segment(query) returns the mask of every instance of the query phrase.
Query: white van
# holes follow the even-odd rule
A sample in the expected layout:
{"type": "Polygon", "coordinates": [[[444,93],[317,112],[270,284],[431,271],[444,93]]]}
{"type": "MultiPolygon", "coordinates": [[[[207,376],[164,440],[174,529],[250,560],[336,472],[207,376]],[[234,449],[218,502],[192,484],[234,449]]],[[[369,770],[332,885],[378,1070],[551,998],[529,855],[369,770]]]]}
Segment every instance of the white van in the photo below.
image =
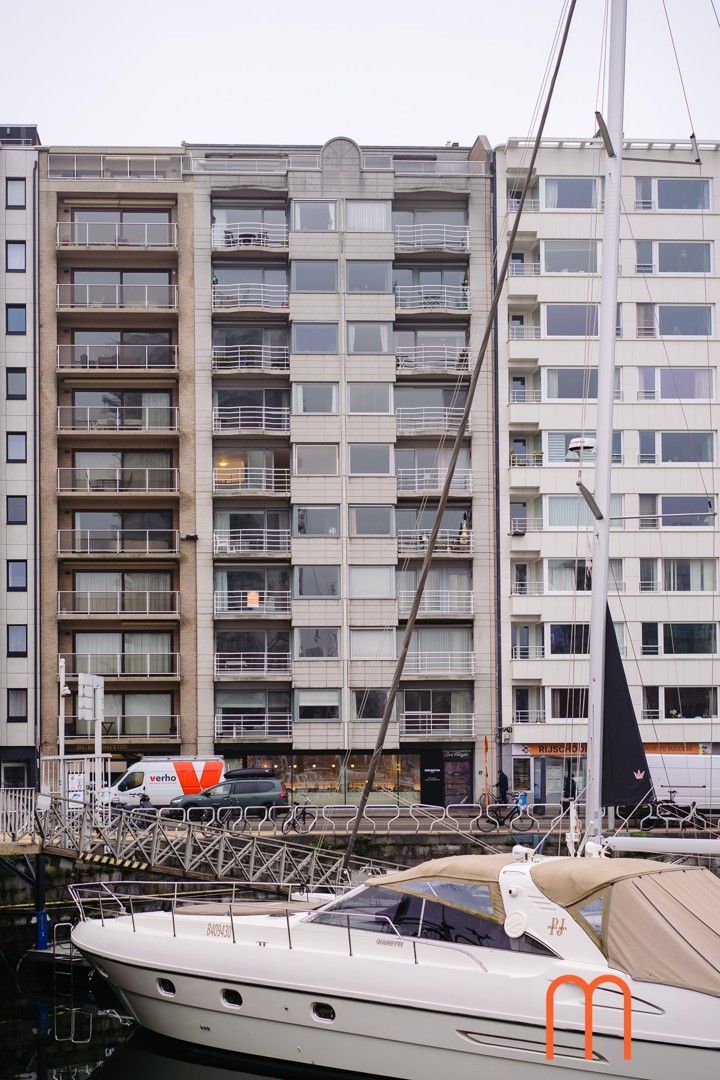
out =
{"type": "Polygon", "coordinates": [[[647,759],[654,787],[655,795],[658,801],[668,800],[676,803],[679,807],[688,808],[694,803],[699,811],[711,811],[716,814],[720,813],[720,755],[686,754],[648,754],[647,759]]]}
{"type": "Polygon", "coordinates": [[[197,794],[222,781],[225,774],[225,763],[222,757],[206,758],[174,757],[170,758],[144,758],[133,765],[107,790],[107,801],[130,808],[141,805],[141,796],[147,796],[151,805],[158,807],[167,807],[175,797],[197,794]]]}

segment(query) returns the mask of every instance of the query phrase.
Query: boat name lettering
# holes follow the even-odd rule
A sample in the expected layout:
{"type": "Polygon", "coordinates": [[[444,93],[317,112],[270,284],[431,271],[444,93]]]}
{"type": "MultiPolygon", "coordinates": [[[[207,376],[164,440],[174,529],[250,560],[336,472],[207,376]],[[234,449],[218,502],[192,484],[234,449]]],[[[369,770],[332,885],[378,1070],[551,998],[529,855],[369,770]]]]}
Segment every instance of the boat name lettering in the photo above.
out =
{"type": "Polygon", "coordinates": [[[567,929],[565,917],[553,916],[548,925],[548,931],[550,936],[556,936],[561,937],[567,929]]]}
{"type": "Polygon", "coordinates": [[[377,944],[391,947],[399,948],[403,948],[403,942],[394,939],[382,938],[377,938],[376,941],[377,944]]]}
{"type": "Polygon", "coordinates": [[[229,925],[211,922],[207,924],[206,936],[221,938],[231,938],[231,929],[229,925]]]}

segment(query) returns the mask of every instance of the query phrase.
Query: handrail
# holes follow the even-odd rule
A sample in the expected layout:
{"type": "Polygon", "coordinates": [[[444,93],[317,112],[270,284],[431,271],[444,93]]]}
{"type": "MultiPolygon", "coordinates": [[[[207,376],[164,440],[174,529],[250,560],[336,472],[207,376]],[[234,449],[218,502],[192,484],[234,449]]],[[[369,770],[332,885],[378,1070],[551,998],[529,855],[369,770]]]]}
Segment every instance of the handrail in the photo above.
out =
{"type": "Polygon", "coordinates": [[[396,370],[400,373],[436,372],[447,373],[469,373],[469,356],[467,347],[435,345],[422,345],[418,346],[396,346],[395,352],[396,360],[396,370]]]}
{"type": "Polygon", "coordinates": [[[255,372],[259,371],[276,372],[282,372],[289,371],[290,363],[290,356],[289,349],[284,346],[254,345],[212,345],[212,362],[213,372],[218,373],[240,372],[244,371],[255,372]]]}
{"type": "MultiPolygon", "coordinates": [[[[179,727],[180,716],[176,714],[114,715],[105,713],[102,723],[102,739],[109,742],[125,739],[129,741],[144,739],[180,740],[179,727]]],[[[79,718],[75,716],[66,716],[66,738],[70,740],[79,740],[92,741],[94,736],[93,725],[84,721],[87,731],[77,731],[79,718]]]]}
{"type": "Polygon", "coordinates": [[[57,284],[57,307],[84,308],[108,308],[115,309],[131,307],[145,309],[176,309],[178,301],[178,286],[173,284],[130,284],[92,283],[88,284],[69,282],[57,284]]]}
{"type": "Polygon", "coordinates": [[[290,653],[244,652],[222,653],[216,652],[214,656],[214,668],[216,676],[225,675],[247,675],[251,676],[266,675],[290,675],[292,670],[292,659],[290,653]]]}
{"type": "Polygon", "coordinates": [[[512,261],[509,265],[509,277],[517,277],[540,276],[542,268],[540,262],[526,262],[512,261]]]}
{"type": "Polygon", "coordinates": [[[288,244],[288,227],[286,223],[248,222],[235,222],[224,224],[215,223],[212,227],[212,246],[217,249],[250,247],[269,248],[285,248],[288,244]]]}
{"type": "Polygon", "coordinates": [[[58,554],[73,553],[77,554],[110,553],[114,554],[125,553],[147,554],[154,553],[176,554],[179,549],[179,534],[177,530],[169,529],[153,529],[149,530],[137,529],[59,529],[58,534],[58,554]]]}
{"type": "MultiPolygon", "coordinates": [[[[473,611],[474,593],[469,590],[425,590],[423,595],[418,614],[464,614],[471,615],[473,611]]],[[[398,606],[400,615],[406,614],[410,609],[415,594],[414,590],[403,590],[398,593],[398,606]]]]}
{"type": "Polygon", "coordinates": [[[292,714],[276,713],[268,713],[261,715],[249,713],[224,713],[215,715],[215,722],[214,727],[216,739],[236,739],[245,738],[256,740],[276,738],[292,739],[292,714]]]}
{"type": "Polygon", "coordinates": [[[115,180],[121,179],[158,180],[176,180],[182,177],[182,155],[135,155],[83,153],[79,154],[57,153],[49,153],[48,158],[48,179],[92,179],[115,180]]]}
{"type": "Polygon", "coordinates": [[[287,285],[272,284],[259,282],[235,283],[213,284],[212,289],[212,306],[214,310],[243,308],[287,309],[289,302],[289,290],[287,285]]]}
{"type": "Polygon", "coordinates": [[[230,614],[245,614],[254,615],[263,614],[278,615],[289,614],[291,609],[291,591],[275,590],[260,590],[220,591],[214,591],[214,611],[215,615],[230,614]]]}
{"type": "Polygon", "coordinates": [[[394,290],[396,308],[402,310],[468,310],[470,305],[470,296],[468,287],[464,285],[419,285],[395,285],[394,290]]]}
{"type": "Polygon", "coordinates": [[[523,535],[527,532],[532,531],[541,531],[543,528],[543,518],[535,516],[529,516],[525,517],[512,517],[510,523],[510,530],[512,535],[523,535]]]}
{"type": "Polygon", "coordinates": [[[215,555],[245,553],[266,553],[289,554],[291,549],[290,529],[215,529],[213,533],[213,549],[215,555]]]}
{"type": "Polygon", "coordinates": [[[57,366],[58,370],[73,369],[92,369],[115,370],[126,369],[177,369],[177,346],[157,344],[151,345],[120,344],[112,345],[103,344],[91,345],[59,344],[57,348],[57,366]]]}
{"type": "Polygon", "coordinates": [[[517,660],[539,659],[544,658],[545,654],[544,646],[542,644],[534,645],[525,645],[515,644],[511,646],[511,658],[517,660]]]}
{"type": "Polygon", "coordinates": [[[212,480],[213,484],[213,492],[217,494],[230,494],[250,492],[269,492],[275,494],[288,494],[290,490],[290,470],[286,468],[263,467],[237,468],[213,468],[212,480]]]}
{"type": "Polygon", "coordinates": [[[538,403],[542,402],[542,391],[539,389],[518,389],[510,389],[510,404],[534,403],[538,403]]]}
{"type": "Polygon", "coordinates": [[[179,595],[178,591],[160,590],[152,591],[58,591],[58,614],[179,614],[179,595]]]}
{"type": "Polygon", "coordinates": [[[541,330],[539,326],[525,325],[518,325],[510,323],[508,329],[508,336],[509,340],[539,340],[541,336],[541,330]]]}
{"type": "Polygon", "coordinates": [[[523,710],[515,709],[513,712],[513,722],[518,723],[545,723],[546,719],[545,711],[542,707],[538,709],[531,709],[523,710]]]}
{"type": "Polygon", "coordinates": [[[83,468],[61,467],[57,470],[57,492],[103,492],[142,491],[146,492],[167,491],[178,492],[179,472],[176,468],[159,467],[141,468],[120,468],[90,467],[83,468]]]}
{"type": "Polygon", "coordinates": [[[395,242],[395,250],[400,251],[432,250],[453,251],[469,251],[469,228],[465,225],[454,225],[427,222],[422,224],[406,225],[395,225],[393,229],[395,242]]]}
{"type": "Polygon", "coordinates": [[[140,677],[153,678],[174,677],[179,675],[179,654],[170,652],[140,652],[136,653],[62,653],[61,658],[65,660],[68,678],[81,674],[94,674],[120,678],[131,678],[140,677]]]}
{"type": "Polygon", "coordinates": [[[511,584],[511,595],[524,596],[538,596],[545,595],[544,581],[536,581],[530,580],[528,581],[513,581],[511,584]]]}
{"type": "Polygon", "coordinates": [[[509,467],[542,467],[543,463],[543,454],[542,450],[532,450],[525,452],[511,451],[509,455],[509,467]]]}
{"type": "MultiPolygon", "coordinates": [[[[536,197],[530,197],[525,199],[523,207],[523,212],[536,212],[540,210],[540,200],[536,197]]],[[[517,212],[520,208],[520,197],[508,197],[507,202],[507,206],[508,212],[513,213],[517,212]]]]}
{"type": "MultiPolygon", "coordinates": [[[[438,554],[448,554],[471,555],[473,550],[473,536],[471,528],[454,530],[443,529],[439,531],[434,550],[438,554]]],[[[426,551],[429,538],[429,530],[399,530],[397,534],[398,555],[416,554],[421,555],[426,551]]]]}
{"type": "Polygon", "coordinates": [[[214,406],[212,415],[213,433],[255,430],[257,431],[288,432],[290,428],[290,412],[289,407],[273,407],[272,406],[214,406]]]}
{"type": "MultiPolygon", "coordinates": [[[[446,466],[425,468],[399,468],[396,473],[397,487],[398,491],[433,491],[442,488],[447,472],[446,466]]],[[[471,469],[456,469],[452,478],[451,491],[460,491],[469,493],[471,489],[471,469]]]]}
{"type": "Polygon", "coordinates": [[[93,247],[138,247],[145,248],[160,247],[173,248],[177,246],[177,224],[173,222],[147,222],[137,221],[115,222],[96,222],[58,221],[57,226],[57,246],[93,247]]]}
{"type": "Polygon", "coordinates": [[[463,413],[463,409],[440,406],[426,406],[424,407],[398,407],[395,412],[398,433],[406,432],[410,433],[423,430],[438,430],[442,432],[458,431],[463,413]]]}
{"type": "Polygon", "coordinates": [[[474,654],[469,651],[458,651],[451,652],[443,651],[408,652],[404,671],[405,675],[426,675],[446,672],[470,675],[474,674],[474,654]]]}
{"type": "Polygon", "coordinates": [[[178,408],[169,406],[70,406],[62,405],[57,407],[57,426],[59,430],[86,431],[112,431],[126,430],[141,431],[164,430],[176,431],[178,427],[178,408]]]}
{"type": "Polygon", "coordinates": [[[405,712],[400,718],[400,737],[436,737],[441,736],[461,738],[475,737],[475,718],[473,714],[438,714],[419,711],[417,712],[405,712]]]}

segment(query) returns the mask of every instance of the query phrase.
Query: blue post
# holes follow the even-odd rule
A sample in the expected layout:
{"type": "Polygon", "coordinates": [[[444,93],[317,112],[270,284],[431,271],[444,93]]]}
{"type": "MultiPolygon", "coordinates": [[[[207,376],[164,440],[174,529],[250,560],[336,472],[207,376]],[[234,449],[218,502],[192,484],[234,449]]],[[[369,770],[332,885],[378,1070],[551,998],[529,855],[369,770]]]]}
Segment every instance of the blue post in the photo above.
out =
{"type": "Polygon", "coordinates": [[[45,857],[41,854],[36,856],[35,867],[35,897],[36,919],[36,947],[40,950],[48,949],[49,943],[49,917],[46,908],[46,890],[45,857]]]}

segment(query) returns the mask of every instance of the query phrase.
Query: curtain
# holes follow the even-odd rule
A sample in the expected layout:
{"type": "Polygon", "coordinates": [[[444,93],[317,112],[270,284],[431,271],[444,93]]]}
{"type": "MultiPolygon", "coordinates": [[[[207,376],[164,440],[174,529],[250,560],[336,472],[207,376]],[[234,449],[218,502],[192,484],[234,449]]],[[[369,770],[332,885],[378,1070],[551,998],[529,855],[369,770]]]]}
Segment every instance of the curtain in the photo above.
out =
{"type": "Polygon", "coordinates": [[[460,627],[419,627],[413,634],[410,647],[410,653],[419,653],[436,652],[447,653],[472,652],[472,634],[470,628],[460,627]]]}
{"type": "Polygon", "coordinates": [[[549,560],[548,567],[548,591],[571,592],[575,591],[576,583],[576,560],[549,560]]]}
{"type": "Polygon", "coordinates": [[[172,674],[174,661],[172,655],[171,633],[162,631],[155,632],[132,632],[124,635],[124,662],[126,671],[137,675],[150,674],[172,674]]]}
{"type": "Polygon", "coordinates": [[[370,629],[366,630],[350,630],[351,659],[395,659],[395,636],[392,630],[370,629]]]}
{"type": "Polygon", "coordinates": [[[346,212],[347,218],[346,225],[347,231],[370,232],[386,232],[392,229],[391,217],[391,203],[387,201],[353,200],[348,200],[346,204],[346,212]]]}
{"type": "Polygon", "coordinates": [[[75,600],[75,610],[80,612],[95,613],[113,612],[117,610],[117,599],[116,594],[122,591],[122,573],[111,571],[83,571],[75,573],[74,584],[74,589],[77,594],[94,594],[89,596],[85,595],[78,595],[75,600]]]}
{"type": "Polygon", "coordinates": [[[558,205],[558,183],[557,179],[546,178],[544,182],[544,194],[545,200],[544,204],[546,209],[555,209],[558,205]]]}
{"type": "Polygon", "coordinates": [[[118,673],[120,661],[119,657],[122,652],[122,634],[104,631],[78,632],[75,636],[76,667],[77,673],[91,673],[103,675],[109,675],[118,673]]]}
{"type": "Polygon", "coordinates": [[[150,735],[167,734],[171,732],[172,699],[170,694],[158,693],[133,693],[125,695],[124,722],[123,726],[125,734],[146,734],[150,735]]]}

